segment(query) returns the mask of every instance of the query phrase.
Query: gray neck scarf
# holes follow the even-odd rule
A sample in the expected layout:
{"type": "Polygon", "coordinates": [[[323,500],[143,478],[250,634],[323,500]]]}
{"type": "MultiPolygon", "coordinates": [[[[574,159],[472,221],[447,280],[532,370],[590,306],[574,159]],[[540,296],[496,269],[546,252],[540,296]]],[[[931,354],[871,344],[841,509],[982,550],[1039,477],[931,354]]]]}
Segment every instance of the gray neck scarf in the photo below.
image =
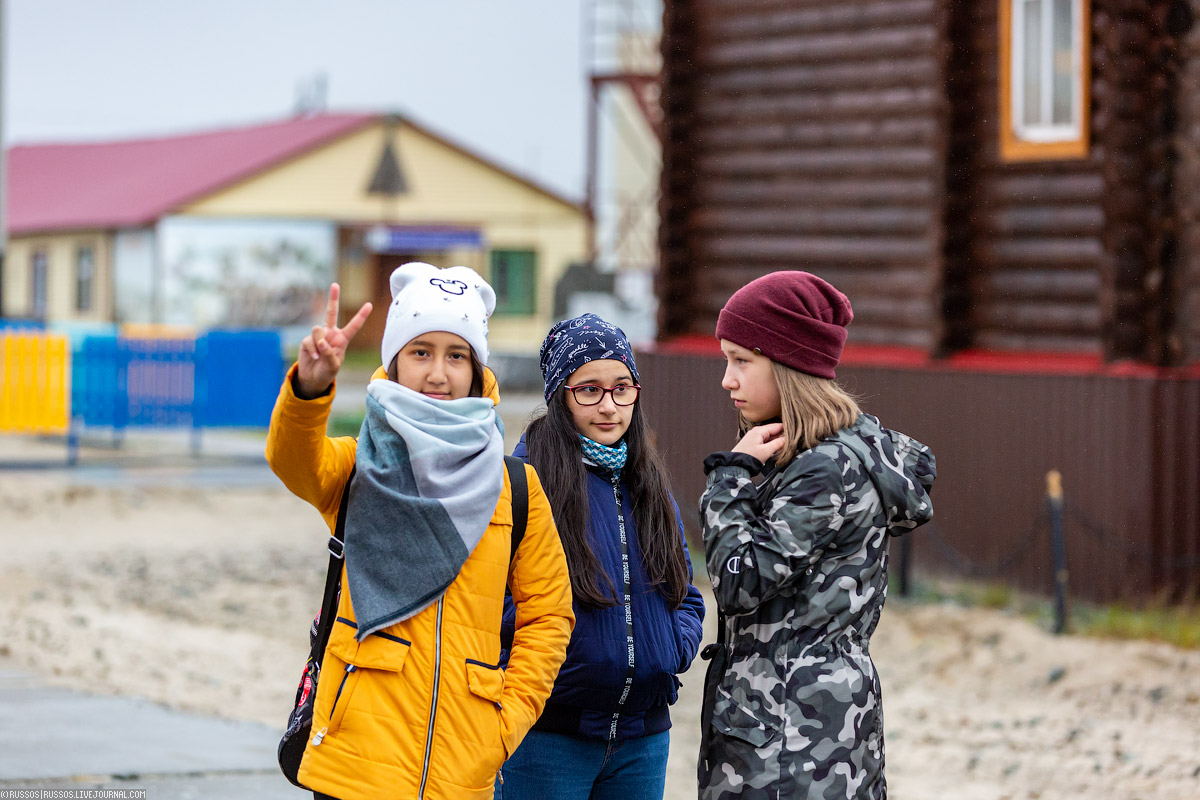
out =
{"type": "Polygon", "coordinates": [[[350,594],[358,624],[357,640],[414,615],[440,599],[486,531],[503,487],[503,433],[492,399],[471,397],[448,401],[434,400],[394,382],[376,379],[368,385],[367,411],[358,440],[356,460],[357,474],[351,486],[345,532],[346,571],[350,594]]]}

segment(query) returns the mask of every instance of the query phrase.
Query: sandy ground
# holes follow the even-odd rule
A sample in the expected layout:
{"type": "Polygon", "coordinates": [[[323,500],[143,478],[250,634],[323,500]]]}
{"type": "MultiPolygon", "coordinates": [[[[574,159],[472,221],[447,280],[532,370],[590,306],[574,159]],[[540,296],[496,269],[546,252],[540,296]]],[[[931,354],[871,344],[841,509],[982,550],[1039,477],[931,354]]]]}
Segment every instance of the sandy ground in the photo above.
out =
{"type": "MultiPolygon", "coordinates": [[[[325,565],[323,525],[315,512],[269,480],[233,488],[83,485],[67,471],[0,472],[0,661],[36,673],[55,683],[105,693],[132,694],[202,713],[282,725],[307,648],[306,628],[318,603],[325,565]]],[[[1200,798],[1200,653],[1147,643],[1124,643],[1051,636],[1022,619],[987,610],[890,603],[872,647],[884,686],[889,786],[899,800],[1034,798],[1200,798]]],[[[686,674],[673,730],[668,798],[693,798],[702,666],[686,674]]]]}

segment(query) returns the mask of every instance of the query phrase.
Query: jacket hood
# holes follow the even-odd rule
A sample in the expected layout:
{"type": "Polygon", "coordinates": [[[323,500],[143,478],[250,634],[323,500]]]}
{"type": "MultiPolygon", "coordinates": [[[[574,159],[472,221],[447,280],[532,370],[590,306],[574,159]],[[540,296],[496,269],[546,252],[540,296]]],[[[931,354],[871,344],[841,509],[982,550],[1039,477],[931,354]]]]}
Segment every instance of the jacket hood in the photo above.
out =
{"type": "Polygon", "coordinates": [[[882,427],[876,417],[862,413],[849,429],[850,435],[842,431],[835,438],[857,454],[865,467],[868,479],[877,490],[887,521],[889,534],[901,535],[933,519],[933,509],[930,494],[936,475],[936,465],[933,453],[927,446],[905,434],[882,427]]]}
{"type": "MultiPolygon", "coordinates": [[[[482,392],[482,396],[490,398],[494,405],[498,405],[500,401],[498,389],[498,382],[494,374],[489,367],[485,366],[482,392]]],[[[370,380],[388,380],[387,372],[385,367],[379,366],[372,375],[370,380]]]]}

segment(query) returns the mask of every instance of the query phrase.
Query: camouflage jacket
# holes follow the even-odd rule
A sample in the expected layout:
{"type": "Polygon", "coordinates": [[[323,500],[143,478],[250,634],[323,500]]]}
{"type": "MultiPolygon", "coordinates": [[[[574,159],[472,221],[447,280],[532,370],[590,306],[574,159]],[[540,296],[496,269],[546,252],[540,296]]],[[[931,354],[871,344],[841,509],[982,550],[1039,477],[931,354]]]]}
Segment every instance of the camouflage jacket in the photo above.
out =
{"type": "Polygon", "coordinates": [[[769,472],[758,487],[752,480],[751,458],[740,454],[713,454],[705,464],[712,467],[700,505],[707,565],[719,609],[727,616],[725,648],[714,661],[704,718],[712,717],[699,767],[700,798],[807,798],[825,800],[886,797],[880,687],[867,647],[886,598],[888,535],[901,535],[933,518],[929,491],[937,472],[930,449],[906,435],[884,429],[874,417],[863,414],[854,424],[769,472]]]}

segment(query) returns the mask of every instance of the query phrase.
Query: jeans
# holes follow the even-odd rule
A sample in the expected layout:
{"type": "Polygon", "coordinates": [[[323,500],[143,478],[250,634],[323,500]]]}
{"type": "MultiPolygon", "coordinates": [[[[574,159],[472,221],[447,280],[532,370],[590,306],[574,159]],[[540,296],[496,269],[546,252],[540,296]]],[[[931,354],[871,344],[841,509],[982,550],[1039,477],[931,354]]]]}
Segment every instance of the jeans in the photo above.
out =
{"type": "Polygon", "coordinates": [[[502,768],[503,783],[496,782],[495,800],[662,800],[665,789],[665,776],[669,746],[669,731],[612,744],[605,741],[536,731],[530,732],[502,768]]]}

